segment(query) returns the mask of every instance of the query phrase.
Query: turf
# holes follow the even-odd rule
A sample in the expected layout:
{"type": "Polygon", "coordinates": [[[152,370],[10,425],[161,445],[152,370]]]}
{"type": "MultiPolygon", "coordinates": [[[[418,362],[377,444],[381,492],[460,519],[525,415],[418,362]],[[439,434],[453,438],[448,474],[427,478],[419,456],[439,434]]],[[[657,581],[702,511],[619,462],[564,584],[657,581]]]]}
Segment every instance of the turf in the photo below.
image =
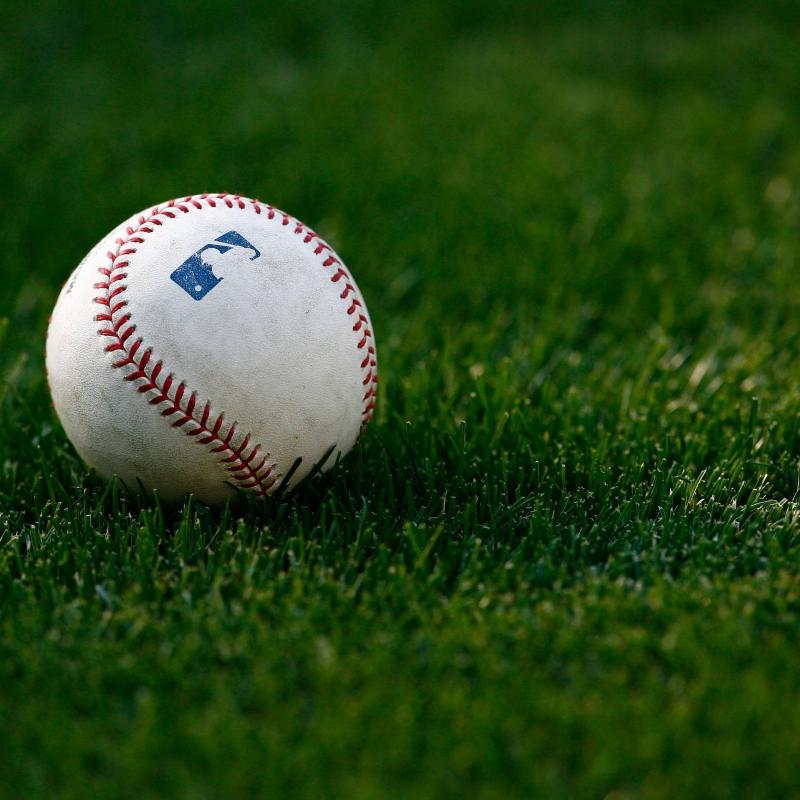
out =
{"type": "Polygon", "coordinates": [[[0,794],[10,797],[636,798],[800,798],[800,285],[797,280],[800,245],[800,18],[790,4],[633,3],[465,2],[445,4],[261,4],[237,15],[221,3],[47,6],[6,8],[0,64],[0,174],[4,185],[0,226],[0,794]],[[178,510],[139,500],[86,472],[51,410],[43,369],[43,332],[60,284],[93,243],[133,211],[176,195],[211,190],[255,195],[300,217],[332,241],[358,278],[374,318],[382,376],[375,422],[342,467],[292,497],[212,511],[190,501],[178,510]]]}

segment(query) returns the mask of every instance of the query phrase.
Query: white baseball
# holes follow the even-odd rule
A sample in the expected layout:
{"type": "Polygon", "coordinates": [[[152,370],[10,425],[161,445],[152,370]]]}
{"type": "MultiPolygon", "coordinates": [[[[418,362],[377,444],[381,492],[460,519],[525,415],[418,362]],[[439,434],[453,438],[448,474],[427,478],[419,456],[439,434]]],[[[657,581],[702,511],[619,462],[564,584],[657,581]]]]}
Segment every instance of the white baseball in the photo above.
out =
{"type": "Polygon", "coordinates": [[[67,281],[56,303],[48,331],[46,363],[53,402],[66,432],[81,457],[103,477],[119,476],[131,489],[155,490],[169,502],[191,493],[208,504],[220,503],[241,489],[265,496],[283,483],[293,487],[327,456],[320,468],[326,469],[351,449],[374,409],[377,375],[375,341],[366,305],[352,276],[330,246],[302,223],[267,204],[234,195],[204,194],[171,201],[131,217],[95,246],[67,281]]]}

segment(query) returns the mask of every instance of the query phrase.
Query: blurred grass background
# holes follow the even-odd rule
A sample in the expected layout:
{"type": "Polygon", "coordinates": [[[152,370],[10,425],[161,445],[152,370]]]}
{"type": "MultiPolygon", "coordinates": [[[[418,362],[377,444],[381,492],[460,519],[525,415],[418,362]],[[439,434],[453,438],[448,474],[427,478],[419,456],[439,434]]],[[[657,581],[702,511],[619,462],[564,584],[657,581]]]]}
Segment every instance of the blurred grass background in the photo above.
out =
{"type": "Polygon", "coordinates": [[[0,793],[10,797],[463,797],[800,797],[799,555],[800,409],[798,246],[800,242],[800,12],[792,3],[542,2],[311,3],[300,5],[21,3],[3,10],[6,33],[0,55],[0,243],[0,793]],[[231,191],[261,198],[296,215],[331,241],[355,273],[373,316],[381,360],[380,410],[358,450],[337,473],[289,500],[213,513],[192,503],[173,513],[123,496],[84,471],[52,413],[43,372],[44,330],[61,283],[94,242],[130,213],[171,197],[203,191],[231,191]]]}

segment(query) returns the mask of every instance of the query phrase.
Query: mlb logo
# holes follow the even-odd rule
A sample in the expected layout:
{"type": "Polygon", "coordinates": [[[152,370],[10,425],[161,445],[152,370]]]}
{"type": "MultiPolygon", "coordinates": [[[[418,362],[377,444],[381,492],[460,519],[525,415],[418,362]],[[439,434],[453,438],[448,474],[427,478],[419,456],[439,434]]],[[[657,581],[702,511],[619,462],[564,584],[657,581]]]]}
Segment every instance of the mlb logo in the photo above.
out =
{"type": "Polygon", "coordinates": [[[213,271],[213,266],[202,257],[205,252],[212,250],[222,253],[244,249],[251,251],[250,261],[258,259],[261,255],[260,251],[236,231],[228,231],[217,238],[212,242],[205,245],[188,258],[176,269],[170,275],[171,280],[179,286],[196,301],[200,301],[221,282],[222,278],[216,276],[213,271]]]}

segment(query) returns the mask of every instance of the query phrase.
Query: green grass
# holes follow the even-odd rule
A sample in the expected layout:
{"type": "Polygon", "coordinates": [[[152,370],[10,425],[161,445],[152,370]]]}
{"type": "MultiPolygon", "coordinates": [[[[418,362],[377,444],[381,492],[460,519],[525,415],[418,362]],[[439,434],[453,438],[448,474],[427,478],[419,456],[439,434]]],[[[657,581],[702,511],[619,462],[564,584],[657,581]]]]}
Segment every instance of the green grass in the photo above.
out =
{"type": "Polygon", "coordinates": [[[790,5],[655,3],[484,4],[411,3],[392,13],[366,3],[257,5],[239,16],[213,3],[104,8],[106,4],[7,9],[0,61],[0,173],[4,187],[0,231],[0,795],[45,798],[660,798],[800,797],[800,111],[800,17],[790,5]],[[258,196],[296,215],[332,241],[359,280],[374,320],[381,362],[381,400],[373,426],[342,467],[292,498],[213,511],[193,503],[168,511],[106,485],[82,467],[52,412],[43,371],[43,331],[62,281],[92,244],[129,213],[175,195],[222,190],[258,196]]]}

